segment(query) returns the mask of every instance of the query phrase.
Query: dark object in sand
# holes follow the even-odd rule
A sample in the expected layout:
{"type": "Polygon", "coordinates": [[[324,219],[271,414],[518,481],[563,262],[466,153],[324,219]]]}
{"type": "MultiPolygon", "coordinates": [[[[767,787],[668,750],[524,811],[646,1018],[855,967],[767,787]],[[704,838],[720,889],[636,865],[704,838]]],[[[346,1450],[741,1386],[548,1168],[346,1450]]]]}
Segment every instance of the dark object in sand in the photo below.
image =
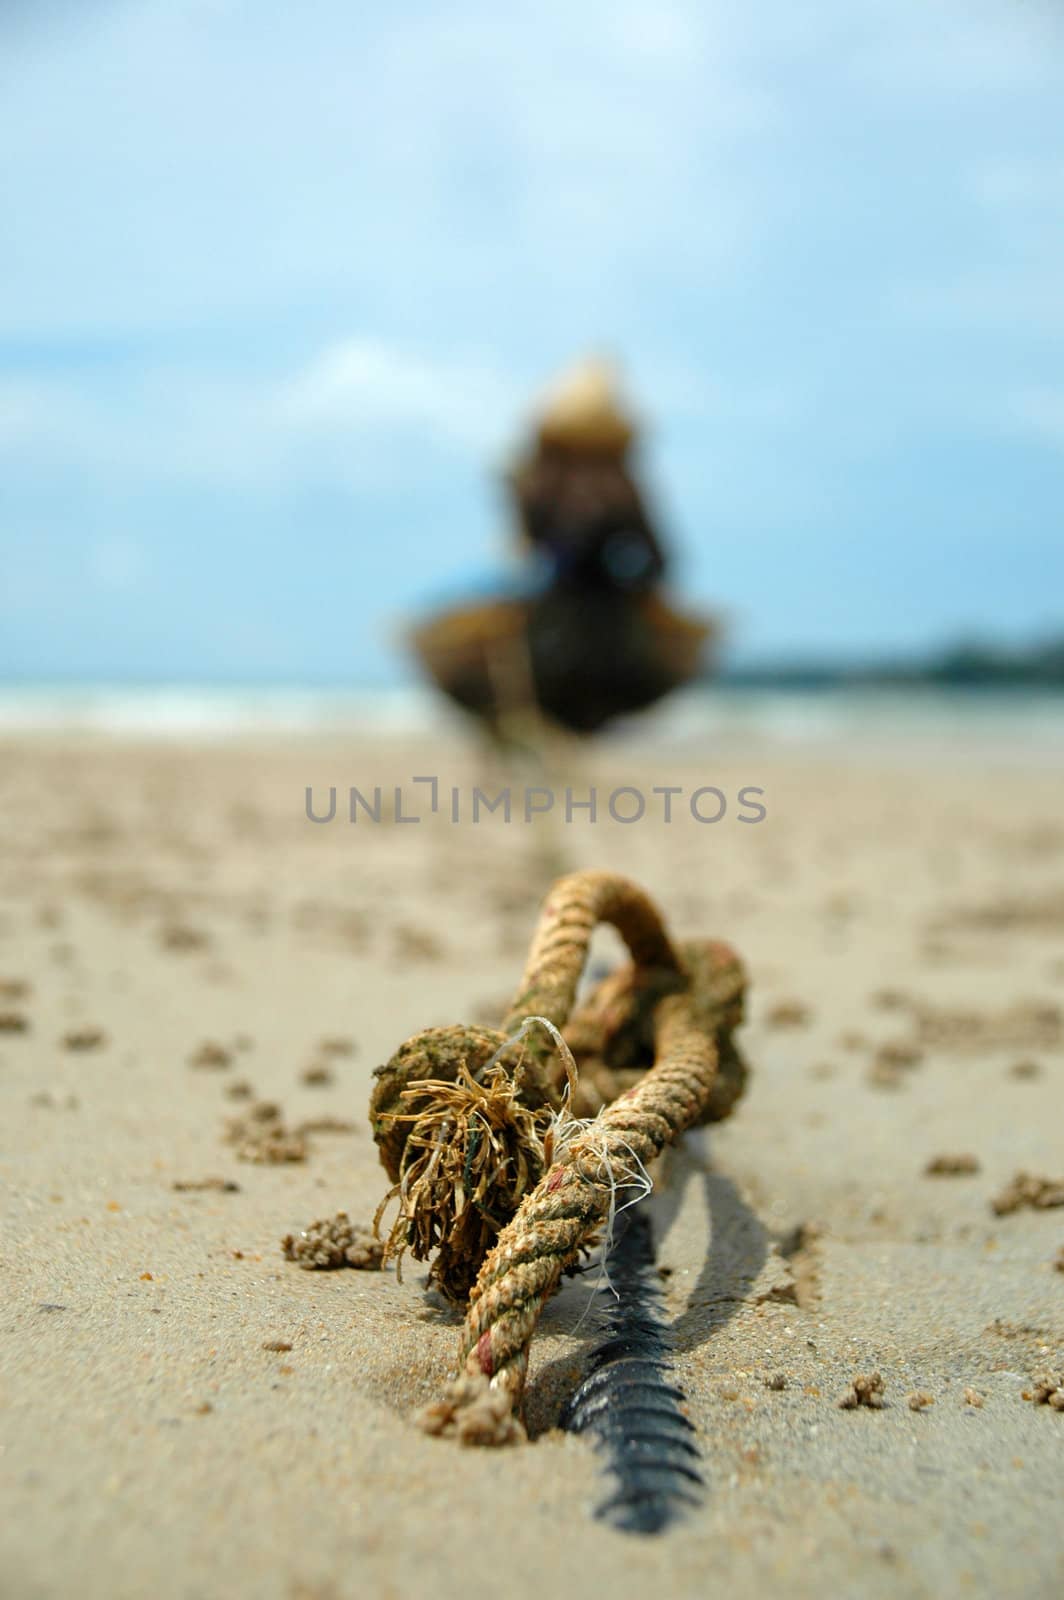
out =
{"type": "Polygon", "coordinates": [[[175,1180],[172,1185],[173,1190],[177,1192],[204,1192],[235,1193],[240,1192],[240,1185],[234,1181],[215,1176],[199,1179],[175,1180]]]}
{"type": "Polygon", "coordinates": [[[1026,1207],[1033,1209],[1048,1209],[1064,1206],[1064,1179],[1050,1179],[1020,1171],[990,1203],[995,1215],[1003,1216],[1026,1207]]]}
{"type": "Polygon", "coordinates": [[[351,1120],[329,1115],[306,1119],[298,1124],[294,1132],[301,1136],[316,1134],[333,1134],[348,1135],[357,1131],[357,1124],[351,1120]]]}
{"type": "Polygon", "coordinates": [[[348,1267],[364,1270],[379,1270],[382,1264],[383,1246],[376,1238],[371,1228],[352,1222],[346,1212],[338,1212],[333,1218],[315,1221],[297,1235],[287,1234],[281,1243],[285,1258],[308,1270],[331,1270],[348,1267]]]}
{"type": "Polygon", "coordinates": [[[353,1039],[344,1036],[331,1036],[320,1039],[318,1046],[318,1051],[322,1056],[345,1057],[354,1056],[357,1052],[357,1047],[353,1039]]]}
{"type": "Polygon", "coordinates": [[[924,1169],[925,1176],[965,1176],[977,1174],[980,1170],[980,1161],[975,1155],[968,1153],[942,1153],[930,1159],[924,1169]]]}
{"type": "Polygon", "coordinates": [[[1035,1376],[1033,1389],[1030,1393],[1030,1398],[1037,1404],[1046,1404],[1058,1412],[1064,1412],[1064,1380],[1059,1373],[1044,1372],[1035,1376]]]}
{"type": "Polygon", "coordinates": [[[285,1124],[281,1108],[269,1100],[253,1103],[244,1114],[228,1119],[225,1136],[226,1142],[234,1146],[237,1159],[254,1164],[279,1164],[301,1162],[307,1159],[308,1149],[303,1131],[289,1129],[285,1124]]]}
{"type": "Polygon", "coordinates": [[[107,1043],[107,1037],[103,1029],[95,1026],[84,1026],[69,1031],[63,1036],[62,1043],[67,1050],[81,1052],[87,1052],[101,1048],[107,1043]]]}
{"type": "Polygon", "coordinates": [[[765,1026],[775,1029],[784,1029],[807,1027],[812,1019],[811,1009],[803,1002],[795,999],[783,999],[770,1006],[765,1015],[765,1026]]]}
{"type": "Polygon", "coordinates": [[[590,1438],[616,1480],[616,1487],[596,1510],[596,1516],[625,1532],[651,1534],[660,1532],[701,1500],[702,1480],[693,1426],[681,1410],[682,1391],[669,1382],[671,1339],[661,1306],[650,1221],[642,1204],[626,1211],[606,1263],[610,1286],[602,1290],[610,1302],[603,1322],[608,1337],[593,1354],[590,1369],[563,1411],[561,1427],[590,1438]]]}
{"type": "Polygon", "coordinates": [[[838,1400],[838,1408],[849,1410],[865,1407],[878,1410],[885,1408],[884,1383],[878,1371],[871,1374],[855,1376],[850,1387],[838,1400]]]}
{"type": "Polygon", "coordinates": [[[307,1065],[300,1071],[300,1081],[307,1087],[329,1087],[335,1080],[335,1075],[332,1069],[326,1062],[315,1062],[307,1065]]]}
{"type": "Polygon", "coordinates": [[[203,931],[179,924],[170,924],[161,929],[160,940],[165,949],[182,952],[205,949],[209,942],[208,935],[203,931]]]}
{"type": "Polygon", "coordinates": [[[217,1041],[207,1040],[202,1043],[189,1058],[189,1064],[192,1068],[218,1070],[227,1068],[232,1063],[232,1053],[217,1041]]]}

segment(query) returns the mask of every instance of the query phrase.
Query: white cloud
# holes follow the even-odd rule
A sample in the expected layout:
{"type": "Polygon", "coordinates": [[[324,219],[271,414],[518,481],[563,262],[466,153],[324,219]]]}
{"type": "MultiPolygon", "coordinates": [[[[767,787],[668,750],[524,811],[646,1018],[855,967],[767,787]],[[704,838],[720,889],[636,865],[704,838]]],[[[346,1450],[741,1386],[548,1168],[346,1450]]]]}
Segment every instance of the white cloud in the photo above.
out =
{"type": "Polygon", "coordinates": [[[367,298],[399,313],[430,295],[440,318],[512,315],[517,304],[562,286],[579,314],[620,302],[631,267],[682,256],[685,274],[731,270],[756,213],[731,154],[778,133],[785,99],[733,60],[735,35],[745,29],[722,5],[547,2],[534,10],[502,11],[479,0],[411,15],[401,8],[383,22],[341,0],[322,0],[311,23],[302,8],[262,8],[246,2],[225,7],[148,3],[105,11],[65,33],[53,28],[7,72],[0,101],[0,183],[19,222],[0,262],[0,319],[7,328],[138,328],[208,319],[246,319],[268,308],[367,298]]]}
{"type": "MultiPolygon", "coordinates": [[[[97,375],[73,369],[31,379],[0,373],[0,458],[10,470],[46,476],[56,469],[71,469],[96,482],[206,484],[255,491],[286,482],[330,481],[356,490],[407,481],[418,451],[440,452],[478,466],[509,448],[527,403],[529,386],[484,357],[466,352],[442,358],[427,348],[394,346],[373,337],[355,335],[326,345],[313,358],[287,368],[282,362],[250,373],[236,366],[142,359],[131,373],[100,385],[97,375]]],[[[127,542],[102,549],[92,571],[100,581],[115,587],[138,576],[127,542]]]]}
{"type": "Polygon", "coordinates": [[[269,459],[261,387],[251,376],[166,361],[146,362],[101,384],[98,374],[74,368],[32,378],[0,373],[0,459],[6,459],[9,469],[47,471],[55,467],[72,468],[102,481],[110,478],[119,483],[150,479],[250,482],[269,459]]]}
{"type": "Polygon", "coordinates": [[[513,426],[521,400],[521,388],[487,360],[433,358],[424,352],[398,349],[374,338],[352,337],[328,347],[297,375],[279,388],[278,416],[306,432],[389,433],[412,431],[444,443],[479,452],[499,446],[513,426]]]}
{"type": "MultiPolygon", "coordinates": [[[[508,454],[520,437],[537,396],[556,373],[550,370],[508,370],[481,352],[461,350],[442,356],[428,346],[398,346],[366,334],[354,334],[323,346],[313,357],[295,366],[251,374],[226,368],[163,361],[137,364],[134,380],[109,384],[102,393],[91,378],[69,372],[30,381],[0,376],[0,457],[16,468],[73,468],[103,481],[116,475],[123,483],[175,481],[260,489],[270,483],[324,478],[355,489],[407,481],[418,451],[441,453],[478,472],[508,454]]],[[[629,364],[617,353],[621,376],[655,443],[677,426],[724,428],[792,427],[803,419],[808,403],[797,385],[730,379],[668,355],[629,364]]],[[[101,581],[117,586],[140,576],[127,540],[103,548],[93,570],[101,581]]]]}
{"type": "MultiPolygon", "coordinates": [[[[690,463],[680,484],[696,518],[712,519],[720,464],[735,462],[737,506],[771,498],[773,448],[787,429],[815,479],[841,437],[896,440],[958,423],[979,439],[1001,419],[1002,396],[1051,371],[1028,363],[1029,346],[1064,332],[1059,227],[1049,220],[1061,194],[1059,109],[1064,53],[1050,50],[1042,0],[826,0],[811,9],[787,0],[590,0],[508,8],[478,0],[373,11],[345,0],[265,8],[251,0],[134,0],[20,34],[0,64],[0,184],[16,222],[0,255],[0,335],[15,348],[7,380],[0,375],[0,450],[48,485],[51,466],[71,464],[117,491],[155,485],[160,527],[174,481],[246,490],[250,528],[264,491],[409,483],[425,452],[447,454],[441,475],[478,494],[484,457],[508,445],[531,393],[589,342],[617,351],[636,404],[690,463]]],[[[1047,431],[1052,406],[1016,400],[1013,421],[1047,431]]]]}

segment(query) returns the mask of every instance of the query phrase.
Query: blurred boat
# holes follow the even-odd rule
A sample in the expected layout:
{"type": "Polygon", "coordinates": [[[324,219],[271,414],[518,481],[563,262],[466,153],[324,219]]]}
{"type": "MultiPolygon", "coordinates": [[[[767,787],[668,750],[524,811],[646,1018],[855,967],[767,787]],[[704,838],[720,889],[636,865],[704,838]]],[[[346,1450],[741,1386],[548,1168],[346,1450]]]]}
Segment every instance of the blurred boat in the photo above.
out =
{"type": "Polygon", "coordinates": [[[500,600],[449,610],[431,618],[411,631],[410,643],[434,683],[456,704],[497,729],[509,714],[535,709],[572,732],[593,733],[615,718],[643,710],[707,670],[707,648],[719,632],[712,621],[679,612],[656,594],[620,601],[614,596],[580,597],[549,592],[535,602],[500,600]]]}
{"type": "Polygon", "coordinates": [[[540,414],[529,454],[515,465],[508,477],[523,542],[545,576],[538,591],[527,597],[506,597],[446,610],[413,628],[409,642],[430,677],[451,700],[501,734],[508,719],[532,711],[580,735],[596,732],[616,717],[646,709],[705,670],[707,648],[720,631],[713,621],[678,610],[659,590],[668,562],[626,458],[638,430],[616,396],[612,373],[599,363],[586,363],[565,378],[540,414]]]}

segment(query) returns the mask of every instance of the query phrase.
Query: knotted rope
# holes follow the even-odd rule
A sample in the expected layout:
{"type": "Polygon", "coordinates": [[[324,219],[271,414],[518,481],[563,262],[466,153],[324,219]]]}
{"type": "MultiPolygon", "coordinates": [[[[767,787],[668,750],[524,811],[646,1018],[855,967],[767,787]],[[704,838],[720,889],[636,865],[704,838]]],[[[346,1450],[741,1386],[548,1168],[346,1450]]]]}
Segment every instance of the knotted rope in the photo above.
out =
{"type": "MultiPolygon", "coordinates": [[[[493,1390],[494,1414],[519,1408],[534,1329],[546,1301],[615,1212],[617,1190],[649,1183],[645,1169],[686,1128],[727,1116],[742,1091],[746,1069],[731,1036],[743,1013],[744,972],[731,947],[711,940],[672,944],[656,907],[632,882],[609,872],[583,872],[560,879],[546,898],[519,990],[500,1030],[462,1026],[432,1029],[409,1040],[377,1074],[370,1110],[381,1159],[394,1184],[374,1219],[397,1197],[400,1211],[385,1246],[386,1257],[435,1257],[430,1276],[452,1300],[469,1303],[459,1348],[459,1368],[493,1390]],[[593,929],[600,921],[614,925],[628,946],[633,961],[600,983],[579,1007],[574,1004],[593,929]]],[[[449,1407],[474,1402],[478,1388],[467,1381],[449,1407]]]]}

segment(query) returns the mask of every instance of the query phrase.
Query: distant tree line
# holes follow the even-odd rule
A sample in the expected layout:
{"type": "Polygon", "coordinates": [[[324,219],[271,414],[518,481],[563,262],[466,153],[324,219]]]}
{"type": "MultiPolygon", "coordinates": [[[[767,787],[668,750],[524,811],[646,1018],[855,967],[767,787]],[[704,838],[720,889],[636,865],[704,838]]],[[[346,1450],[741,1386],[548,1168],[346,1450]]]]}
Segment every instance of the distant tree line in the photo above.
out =
{"type": "Polygon", "coordinates": [[[819,662],[814,659],[785,661],[724,670],[716,681],[739,687],[766,687],[811,690],[850,687],[940,687],[964,689],[1031,688],[1064,689],[1064,634],[1017,647],[977,638],[961,640],[923,658],[895,658],[884,661],[819,662]]]}

